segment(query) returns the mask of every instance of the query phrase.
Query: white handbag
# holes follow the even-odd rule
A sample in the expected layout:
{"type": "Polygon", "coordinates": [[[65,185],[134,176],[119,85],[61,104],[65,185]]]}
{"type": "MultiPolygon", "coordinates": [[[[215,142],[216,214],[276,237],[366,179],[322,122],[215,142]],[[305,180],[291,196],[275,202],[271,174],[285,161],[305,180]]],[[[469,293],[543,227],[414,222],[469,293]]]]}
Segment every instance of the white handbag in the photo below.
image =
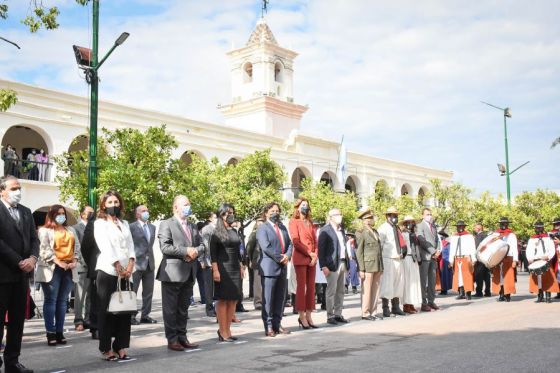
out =
{"type": "Polygon", "coordinates": [[[127,278],[126,282],[126,286],[125,290],[121,289],[121,285],[120,276],[117,279],[117,290],[111,294],[111,296],[107,312],[115,314],[129,314],[136,313],[137,311],[136,293],[130,289],[130,282],[127,278]]]}

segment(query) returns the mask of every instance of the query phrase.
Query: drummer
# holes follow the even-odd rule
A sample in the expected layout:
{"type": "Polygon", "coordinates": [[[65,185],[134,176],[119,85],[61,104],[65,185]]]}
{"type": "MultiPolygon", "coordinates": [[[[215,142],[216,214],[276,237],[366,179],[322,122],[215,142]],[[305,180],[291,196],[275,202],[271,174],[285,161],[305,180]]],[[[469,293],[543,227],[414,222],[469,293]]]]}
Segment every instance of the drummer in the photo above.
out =
{"type": "Polygon", "coordinates": [[[509,245],[509,251],[501,264],[493,268],[492,273],[492,294],[499,294],[498,301],[503,301],[510,302],[511,298],[511,295],[516,293],[514,268],[516,268],[518,260],[517,237],[509,227],[510,223],[511,223],[507,217],[501,217],[499,221],[499,228],[492,236],[502,240],[509,245]]]}
{"type": "MultiPolygon", "coordinates": [[[[556,265],[552,265],[555,267],[557,274],[557,281],[560,287],[560,239],[558,238],[560,234],[560,217],[556,217],[552,223],[554,228],[549,233],[550,237],[555,237],[553,240],[555,245],[556,251],[556,265]]],[[[559,291],[554,299],[560,299],[560,293],[559,291]]]]}
{"type": "Polygon", "coordinates": [[[535,233],[529,240],[527,244],[527,258],[530,265],[529,269],[531,273],[529,283],[529,292],[538,294],[537,303],[543,302],[545,297],[547,303],[551,303],[551,292],[559,292],[559,287],[556,278],[556,272],[549,262],[555,255],[555,251],[554,242],[544,230],[544,223],[538,220],[534,225],[535,233]],[[534,273],[535,268],[533,268],[538,261],[542,261],[542,264],[547,266],[546,270],[541,276],[534,273]]]}
{"type": "Polygon", "coordinates": [[[474,236],[465,230],[466,225],[463,220],[458,220],[455,226],[457,231],[450,239],[449,267],[454,269],[453,282],[453,290],[459,293],[457,299],[464,299],[471,300],[471,295],[474,288],[474,264],[476,261],[476,249],[474,236]]]}

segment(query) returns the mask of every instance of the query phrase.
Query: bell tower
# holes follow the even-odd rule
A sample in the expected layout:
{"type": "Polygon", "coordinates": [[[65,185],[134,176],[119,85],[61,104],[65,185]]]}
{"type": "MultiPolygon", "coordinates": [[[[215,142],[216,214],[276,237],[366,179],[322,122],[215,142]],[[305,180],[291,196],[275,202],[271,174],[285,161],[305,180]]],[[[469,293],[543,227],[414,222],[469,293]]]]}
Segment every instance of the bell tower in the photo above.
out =
{"type": "Polygon", "coordinates": [[[227,52],[231,65],[231,84],[232,98],[230,104],[218,106],[225,119],[226,124],[233,127],[283,138],[287,138],[292,130],[299,129],[302,115],[307,111],[307,107],[294,103],[293,86],[293,62],[297,53],[279,45],[263,16],[258,22],[248,41],[244,47],[227,52]]]}

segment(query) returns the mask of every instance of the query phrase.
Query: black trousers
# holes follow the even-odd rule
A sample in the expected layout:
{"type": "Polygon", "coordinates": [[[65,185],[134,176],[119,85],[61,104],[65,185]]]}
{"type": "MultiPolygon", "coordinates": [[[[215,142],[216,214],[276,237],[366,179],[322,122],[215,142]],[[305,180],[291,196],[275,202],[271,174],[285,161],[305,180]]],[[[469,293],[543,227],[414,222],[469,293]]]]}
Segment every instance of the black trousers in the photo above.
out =
{"type": "Polygon", "coordinates": [[[207,304],[208,302],[212,302],[212,299],[208,300],[206,296],[206,283],[204,278],[203,271],[201,264],[198,260],[197,262],[197,267],[196,280],[198,284],[200,297],[202,305],[203,304],[207,304]]]}
{"type": "Polygon", "coordinates": [[[213,300],[213,285],[212,267],[207,267],[200,270],[204,280],[204,292],[206,301],[205,308],[206,312],[210,312],[214,309],[213,300]]]}
{"type": "Polygon", "coordinates": [[[254,271],[252,268],[248,267],[249,286],[249,298],[254,298],[254,271]]]}
{"type": "Polygon", "coordinates": [[[180,341],[187,342],[187,326],[188,310],[190,303],[190,299],[193,293],[194,279],[184,282],[161,282],[162,300],[162,308],[165,333],[168,343],[176,343],[180,341]]]}
{"type": "Polygon", "coordinates": [[[90,303],[89,318],[90,331],[92,332],[97,330],[98,318],[98,308],[97,285],[97,278],[90,279],[89,292],[90,303]]]}
{"type": "MultiPolygon", "coordinates": [[[[121,349],[128,348],[130,344],[131,322],[131,318],[130,314],[121,314],[117,315],[107,312],[110,300],[111,294],[117,290],[117,276],[110,275],[102,271],[98,271],[97,276],[97,326],[99,333],[99,350],[102,352],[107,352],[111,350],[117,351],[121,349]],[[112,336],[114,339],[111,344],[112,336]]],[[[121,278],[121,288],[126,288],[126,281],[121,278]]]]}
{"type": "Polygon", "coordinates": [[[479,262],[476,262],[474,268],[474,277],[476,285],[476,294],[479,295],[483,293],[483,284],[484,286],[484,293],[488,295],[491,293],[490,282],[491,279],[490,274],[490,270],[483,264],[479,262]]]}
{"type": "Polygon", "coordinates": [[[3,337],[6,312],[8,312],[8,319],[6,345],[4,352],[4,358],[6,366],[12,366],[18,363],[18,359],[20,355],[25,317],[25,311],[27,300],[27,295],[29,286],[27,277],[23,276],[22,279],[16,282],[0,284],[0,341],[3,337]]]}

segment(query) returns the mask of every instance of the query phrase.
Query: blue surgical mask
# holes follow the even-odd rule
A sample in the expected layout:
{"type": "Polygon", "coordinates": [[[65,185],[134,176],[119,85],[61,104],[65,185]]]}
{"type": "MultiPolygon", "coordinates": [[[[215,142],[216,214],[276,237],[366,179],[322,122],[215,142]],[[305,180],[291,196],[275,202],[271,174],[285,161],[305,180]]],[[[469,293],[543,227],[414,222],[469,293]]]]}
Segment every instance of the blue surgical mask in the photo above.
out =
{"type": "Polygon", "coordinates": [[[149,220],[150,215],[148,211],[145,211],[141,213],[141,220],[145,222],[149,220]]]}
{"type": "Polygon", "coordinates": [[[65,223],[66,221],[66,216],[64,215],[57,215],[55,218],[55,222],[59,225],[61,225],[65,223]]]}
{"type": "Polygon", "coordinates": [[[190,204],[189,206],[184,206],[182,209],[182,215],[183,217],[187,217],[191,215],[192,211],[190,204]]]}

